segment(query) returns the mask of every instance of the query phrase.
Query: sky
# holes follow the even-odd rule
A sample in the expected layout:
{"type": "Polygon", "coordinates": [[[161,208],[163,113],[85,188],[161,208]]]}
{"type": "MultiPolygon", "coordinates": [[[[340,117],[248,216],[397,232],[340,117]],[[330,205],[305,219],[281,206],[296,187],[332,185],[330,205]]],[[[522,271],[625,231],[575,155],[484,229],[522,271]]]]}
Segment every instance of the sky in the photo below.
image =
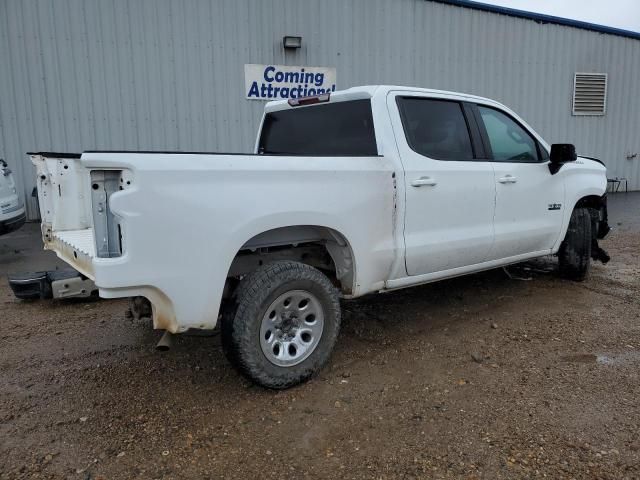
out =
{"type": "Polygon", "coordinates": [[[640,0],[477,0],[483,3],[487,3],[512,8],[546,14],[629,30],[640,33],[640,0]]]}

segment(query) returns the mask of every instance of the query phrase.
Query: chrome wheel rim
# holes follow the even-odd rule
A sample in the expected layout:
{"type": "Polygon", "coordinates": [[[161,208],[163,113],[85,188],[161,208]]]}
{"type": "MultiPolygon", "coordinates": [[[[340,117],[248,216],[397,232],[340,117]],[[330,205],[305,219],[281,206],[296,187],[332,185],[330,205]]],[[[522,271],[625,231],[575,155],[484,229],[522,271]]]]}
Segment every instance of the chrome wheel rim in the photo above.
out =
{"type": "Polygon", "coordinates": [[[277,297],[266,310],[261,321],[260,338],[260,345],[265,356],[272,364],[283,367],[288,367],[296,365],[308,358],[318,345],[322,335],[324,323],[324,317],[322,305],[316,296],[305,290],[291,290],[277,297]]]}

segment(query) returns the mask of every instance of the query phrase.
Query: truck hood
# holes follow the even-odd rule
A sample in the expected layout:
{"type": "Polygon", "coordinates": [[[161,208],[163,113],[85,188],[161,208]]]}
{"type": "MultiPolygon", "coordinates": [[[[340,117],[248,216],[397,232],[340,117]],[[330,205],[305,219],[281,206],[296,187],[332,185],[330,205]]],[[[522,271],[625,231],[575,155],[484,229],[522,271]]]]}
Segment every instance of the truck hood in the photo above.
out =
{"type": "Polygon", "coordinates": [[[588,164],[592,164],[597,163],[606,168],[606,166],[604,162],[599,159],[594,157],[584,156],[578,156],[578,161],[583,161],[583,163],[588,164]]]}

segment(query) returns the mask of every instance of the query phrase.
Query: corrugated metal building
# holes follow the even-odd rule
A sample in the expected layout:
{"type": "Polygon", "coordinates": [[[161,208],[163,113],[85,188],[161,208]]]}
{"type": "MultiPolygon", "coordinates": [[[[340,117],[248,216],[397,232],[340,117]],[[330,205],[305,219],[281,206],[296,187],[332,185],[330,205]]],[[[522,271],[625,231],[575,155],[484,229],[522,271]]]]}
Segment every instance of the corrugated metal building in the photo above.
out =
{"type": "Polygon", "coordinates": [[[244,65],[249,63],[336,67],[338,89],[364,84],[400,84],[467,92],[497,99],[521,113],[549,142],[575,142],[580,153],[602,158],[609,167],[609,177],[628,177],[630,189],[640,189],[640,155],[627,159],[640,151],[640,34],[463,1],[395,0],[191,0],[187,2],[164,0],[0,0],[0,158],[6,158],[24,189],[30,218],[38,214],[30,195],[34,185],[33,170],[24,152],[32,150],[77,151],[95,149],[251,151],[264,102],[245,99],[244,65]],[[574,75],[578,73],[605,73],[606,77],[606,112],[602,115],[573,115],[574,75]],[[301,35],[303,48],[286,51],[281,43],[284,35],[301,35]]]}

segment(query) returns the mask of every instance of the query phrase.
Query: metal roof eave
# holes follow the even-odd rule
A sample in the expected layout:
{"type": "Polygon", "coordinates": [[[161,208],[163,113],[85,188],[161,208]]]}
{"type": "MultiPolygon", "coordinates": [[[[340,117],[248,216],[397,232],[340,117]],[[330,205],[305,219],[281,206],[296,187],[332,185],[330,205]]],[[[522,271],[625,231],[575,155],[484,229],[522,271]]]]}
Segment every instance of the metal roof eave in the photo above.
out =
{"type": "Polygon", "coordinates": [[[538,23],[545,23],[571,27],[635,39],[640,41],[640,33],[627,30],[604,26],[596,24],[543,14],[494,5],[487,4],[470,0],[424,0],[440,3],[463,7],[520,18],[532,20],[538,23]]]}

